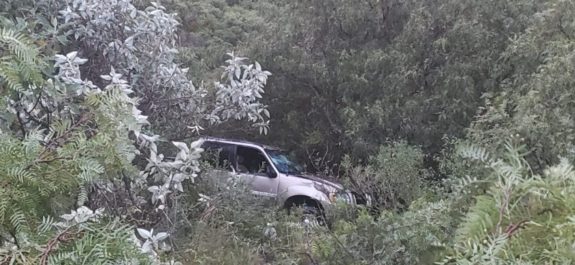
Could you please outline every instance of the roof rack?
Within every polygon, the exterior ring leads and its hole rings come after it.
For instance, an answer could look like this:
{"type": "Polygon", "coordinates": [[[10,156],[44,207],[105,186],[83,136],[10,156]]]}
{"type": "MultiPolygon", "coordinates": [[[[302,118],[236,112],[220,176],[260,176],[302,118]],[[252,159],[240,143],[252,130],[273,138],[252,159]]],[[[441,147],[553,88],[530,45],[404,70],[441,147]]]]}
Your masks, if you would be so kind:
{"type": "Polygon", "coordinates": [[[258,146],[267,149],[280,149],[280,148],[273,146],[263,144],[251,141],[239,139],[226,138],[216,137],[207,136],[203,136],[199,138],[207,141],[218,141],[231,143],[248,144],[258,146]]]}

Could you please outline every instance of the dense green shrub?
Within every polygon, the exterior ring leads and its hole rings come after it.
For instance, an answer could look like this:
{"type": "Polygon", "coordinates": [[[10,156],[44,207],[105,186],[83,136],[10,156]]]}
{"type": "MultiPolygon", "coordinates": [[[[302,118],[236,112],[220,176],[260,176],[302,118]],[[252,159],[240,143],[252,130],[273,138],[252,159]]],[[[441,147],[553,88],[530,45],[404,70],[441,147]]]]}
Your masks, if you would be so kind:
{"type": "Polygon", "coordinates": [[[572,192],[575,176],[572,165],[565,159],[561,159],[561,163],[546,169],[542,175],[535,174],[525,159],[524,147],[518,146],[506,145],[506,151],[498,155],[492,155],[480,148],[465,148],[463,154],[469,158],[478,160],[486,165],[491,172],[486,179],[480,180],[472,178],[463,181],[462,189],[467,189],[486,182],[488,186],[485,193],[474,197],[474,202],[458,227],[449,257],[442,264],[568,264],[573,262],[572,247],[573,211],[572,192]]]}
{"type": "Polygon", "coordinates": [[[568,0],[455,0],[439,1],[405,0],[313,0],[309,1],[165,0],[166,7],[148,0],[7,0],[0,2],[0,264],[201,264],[433,264],[573,264],[575,232],[573,106],[575,78],[575,3],[568,0]],[[355,191],[371,195],[375,210],[338,204],[327,212],[331,227],[316,227],[301,221],[298,211],[289,216],[272,202],[255,197],[236,182],[211,183],[216,177],[202,172],[200,143],[191,139],[202,133],[253,138],[289,148],[306,162],[310,171],[336,174],[355,191]],[[264,62],[274,73],[273,77],[257,63],[250,64],[230,51],[238,51],[264,62]],[[261,99],[269,76],[272,88],[265,99],[261,99]]]}
{"type": "Polygon", "coordinates": [[[430,173],[425,167],[424,158],[424,153],[417,147],[411,146],[404,142],[399,142],[381,146],[377,154],[373,156],[369,159],[368,165],[364,166],[352,166],[351,157],[342,163],[346,170],[345,176],[350,187],[360,194],[369,194],[372,198],[374,207],[378,209],[392,209],[396,210],[408,208],[412,201],[422,196],[428,191],[432,190],[432,182],[429,181],[430,173]]]}
{"type": "Polygon", "coordinates": [[[124,224],[118,220],[96,220],[99,213],[95,213],[85,207],[74,211],[70,214],[62,215],[63,222],[56,222],[50,217],[44,219],[42,223],[30,233],[26,233],[26,237],[19,237],[15,242],[5,241],[5,245],[0,251],[3,263],[12,264],[64,264],[68,265],[79,264],[152,264],[150,258],[140,250],[138,239],[134,237],[133,227],[124,224]]]}
{"type": "Polygon", "coordinates": [[[533,16],[532,22],[523,34],[516,36],[501,56],[501,60],[509,62],[509,68],[513,70],[501,84],[501,93],[485,93],[486,105],[481,109],[481,113],[470,127],[469,135],[474,143],[486,146],[491,152],[511,136],[529,146],[531,152],[527,157],[532,169],[540,173],[548,166],[558,163],[558,155],[573,160],[574,128],[572,118],[575,80],[573,74],[575,67],[573,59],[575,42],[573,35],[575,31],[575,5],[572,1],[552,0],[541,2],[542,9],[533,16]]]}
{"type": "Polygon", "coordinates": [[[384,212],[376,219],[364,212],[357,219],[350,221],[340,221],[335,224],[332,232],[320,234],[314,241],[313,250],[321,264],[432,264],[439,257],[452,230],[453,217],[450,213],[449,203],[444,200],[432,203],[427,202],[422,204],[414,205],[407,211],[401,214],[389,212],[384,212]]]}
{"type": "Polygon", "coordinates": [[[235,182],[232,174],[201,174],[194,190],[202,192],[182,206],[181,210],[186,220],[178,223],[178,229],[174,234],[182,235],[174,238],[182,250],[177,250],[175,255],[192,264],[257,264],[263,262],[274,264],[304,264],[311,252],[305,240],[311,240],[312,228],[306,229],[301,223],[297,213],[290,216],[283,210],[276,208],[272,201],[255,196],[248,191],[245,185],[235,182]]]}
{"type": "MultiPolygon", "coordinates": [[[[166,225],[176,212],[177,201],[185,183],[193,181],[199,171],[200,143],[172,142],[178,154],[169,158],[158,152],[159,136],[151,134],[150,123],[141,110],[161,114],[148,104],[142,105],[142,98],[158,93],[177,101],[187,98],[179,106],[200,122],[188,125],[197,132],[202,130],[198,123],[215,124],[231,119],[236,120],[248,119],[265,133],[269,114],[259,101],[269,72],[263,70],[259,64],[246,64],[245,59],[230,54],[222,79],[214,85],[211,109],[202,107],[206,89],[194,87],[184,74],[188,71],[175,64],[177,19],[156,2],[140,10],[129,1],[76,1],[41,1],[2,5],[8,15],[0,20],[0,149],[0,181],[1,185],[0,210],[1,261],[28,264],[163,264],[169,261],[170,246],[166,241],[173,229],[166,225]],[[133,163],[136,156],[146,154],[148,164],[139,168],[133,163]],[[54,216],[65,220],[61,222],[54,221],[54,216]],[[94,221],[95,215],[104,217],[94,221]]],[[[158,106],[160,98],[154,97],[151,105],[158,106]]]]}

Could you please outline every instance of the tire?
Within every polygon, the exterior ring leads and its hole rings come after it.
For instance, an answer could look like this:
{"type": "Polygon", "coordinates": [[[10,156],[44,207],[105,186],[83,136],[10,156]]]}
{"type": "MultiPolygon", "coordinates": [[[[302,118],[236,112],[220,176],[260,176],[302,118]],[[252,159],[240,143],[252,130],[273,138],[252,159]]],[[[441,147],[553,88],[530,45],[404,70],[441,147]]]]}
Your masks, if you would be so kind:
{"type": "Polygon", "coordinates": [[[312,201],[306,201],[300,202],[295,202],[290,204],[287,208],[288,214],[292,214],[291,213],[292,208],[297,207],[302,208],[303,212],[301,222],[312,227],[325,226],[326,224],[325,217],[322,209],[318,206],[316,202],[312,201]]]}

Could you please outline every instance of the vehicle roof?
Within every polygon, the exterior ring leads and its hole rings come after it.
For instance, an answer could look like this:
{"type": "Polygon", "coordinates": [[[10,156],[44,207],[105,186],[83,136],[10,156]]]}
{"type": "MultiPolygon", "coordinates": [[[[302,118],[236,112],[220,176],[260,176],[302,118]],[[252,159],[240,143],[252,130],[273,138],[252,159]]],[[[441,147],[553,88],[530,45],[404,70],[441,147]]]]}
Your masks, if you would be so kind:
{"type": "Polygon", "coordinates": [[[205,136],[199,138],[206,141],[209,141],[220,142],[232,144],[249,145],[257,146],[265,149],[280,150],[282,150],[280,148],[273,146],[263,144],[246,140],[223,138],[215,137],[205,136]]]}

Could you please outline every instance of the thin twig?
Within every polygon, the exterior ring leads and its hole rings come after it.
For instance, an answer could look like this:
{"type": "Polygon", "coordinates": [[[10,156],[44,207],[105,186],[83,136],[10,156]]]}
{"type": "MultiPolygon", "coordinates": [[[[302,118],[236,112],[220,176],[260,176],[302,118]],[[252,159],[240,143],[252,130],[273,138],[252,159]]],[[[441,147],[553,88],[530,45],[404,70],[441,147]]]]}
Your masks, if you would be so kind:
{"type": "Polygon", "coordinates": [[[41,255],[40,264],[41,265],[47,265],[48,263],[48,257],[49,255],[57,244],[61,241],[62,237],[72,228],[72,226],[67,228],[61,232],[54,238],[51,239],[44,250],[41,255]]]}
{"type": "Polygon", "coordinates": [[[86,122],[89,121],[91,115],[89,114],[83,114],[78,121],[60,135],[57,137],[53,138],[46,144],[46,148],[44,150],[39,156],[42,157],[47,151],[55,149],[65,143],[70,134],[76,129],[86,122]],[[59,143],[60,140],[62,140],[62,143],[59,143]]]}
{"type": "Polygon", "coordinates": [[[503,221],[503,217],[504,213],[507,208],[509,204],[509,200],[511,191],[509,187],[508,189],[505,190],[503,201],[500,209],[499,210],[499,217],[498,222],[496,226],[496,233],[499,233],[500,227],[503,221]]]}
{"type": "Polygon", "coordinates": [[[52,162],[60,160],[70,160],[74,159],[71,157],[57,157],[49,159],[39,157],[31,163],[25,167],[26,170],[30,169],[33,166],[38,164],[47,163],[45,164],[52,162]]]}
{"type": "Polygon", "coordinates": [[[21,105],[22,109],[27,116],[33,121],[46,127],[49,127],[49,123],[44,121],[42,121],[35,117],[32,113],[37,106],[39,105],[43,107],[41,103],[40,104],[41,98],[41,93],[40,93],[37,98],[35,103],[31,109],[30,110],[26,110],[26,107],[22,106],[21,105]]]}
{"type": "Polygon", "coordinates": [[[515,224],[510,224],[506,229],[504,233],[506,234],[507,238],[511,238],[517,231],[518,230],[524,226],[524,224],[528,222],[527,220],[523,220],[515,224]]]}

